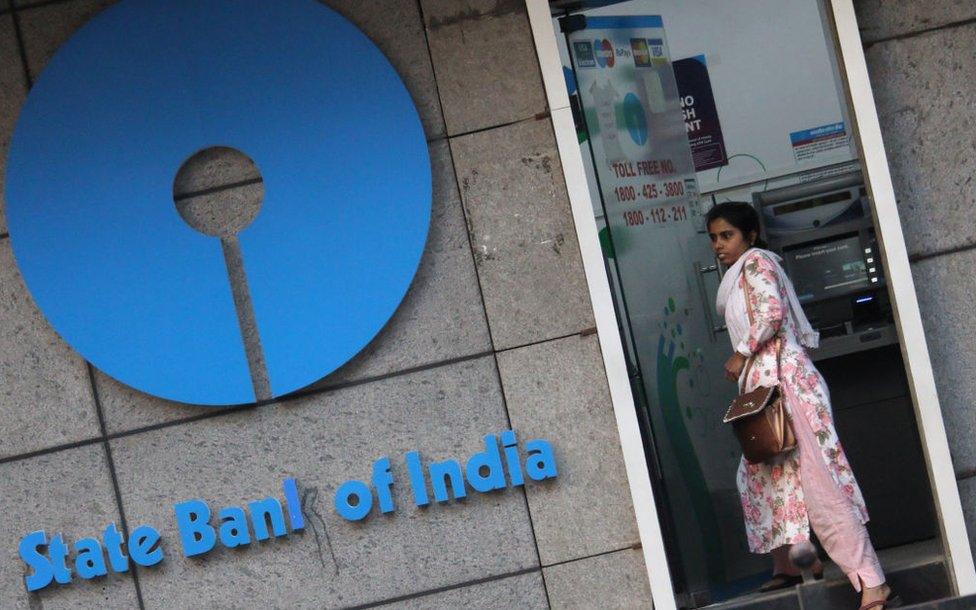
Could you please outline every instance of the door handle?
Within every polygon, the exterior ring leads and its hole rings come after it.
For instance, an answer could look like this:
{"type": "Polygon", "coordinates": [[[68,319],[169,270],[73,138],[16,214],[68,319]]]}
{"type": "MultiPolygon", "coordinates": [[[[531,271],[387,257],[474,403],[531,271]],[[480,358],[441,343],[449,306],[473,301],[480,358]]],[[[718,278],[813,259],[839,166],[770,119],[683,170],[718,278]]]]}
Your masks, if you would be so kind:
{"type": "Polygon", "coordinates": [[[700,262],[694,261],[693,267],[704,311],[705,319],[707,323],[712,343],[716,341],[718,333],[728,329],[725,325],[717,325],[713,315],[713,310],[706,291],[704,276],[706,273],[719,272],[719,267],[717,263],[703,267],[700,262]]]}

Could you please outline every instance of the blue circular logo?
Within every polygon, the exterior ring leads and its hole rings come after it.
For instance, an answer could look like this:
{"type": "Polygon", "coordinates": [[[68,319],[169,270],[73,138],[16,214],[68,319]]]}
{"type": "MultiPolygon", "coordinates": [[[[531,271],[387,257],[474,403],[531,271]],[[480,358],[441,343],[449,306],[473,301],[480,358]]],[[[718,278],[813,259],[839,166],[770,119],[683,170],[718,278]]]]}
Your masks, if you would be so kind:
{"type": "Polygon", "coordinates": [[[6,182],[7,219],[16,260],[36,304],[67,343],[105,373],[141,391],[175,401],[205,405],[248,404],[256,399],[220,238],[194,231],[179,216],[172,200],[173,178],[185,159],[209,146],[234,147],[253,159],[264,179],[264,202],[255,220],[236,235],[272,398],[295,391],[329,374],[362,349],[390,319],[416,274],[430,223],[431,179],[427,144],[414,104],[394,69],[371,41],[344,18],[312,0],[126,0],[97,15],[58,51],[34,86],[18,120],[9,153],[6,182]]]}

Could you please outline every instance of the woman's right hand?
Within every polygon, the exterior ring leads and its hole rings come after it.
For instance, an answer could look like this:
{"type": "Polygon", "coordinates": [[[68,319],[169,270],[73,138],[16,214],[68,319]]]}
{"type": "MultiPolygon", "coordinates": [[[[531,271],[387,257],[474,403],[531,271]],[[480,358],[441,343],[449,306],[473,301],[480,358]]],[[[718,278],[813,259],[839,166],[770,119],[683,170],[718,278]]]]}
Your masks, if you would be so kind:
{"type": "Polygon", "coordinates": [[[735,352],[726,362],[724,366],[726,378],[733,382],[737,382],[744,366],[747,360],[747,357],[737,352],[735,352]]]}

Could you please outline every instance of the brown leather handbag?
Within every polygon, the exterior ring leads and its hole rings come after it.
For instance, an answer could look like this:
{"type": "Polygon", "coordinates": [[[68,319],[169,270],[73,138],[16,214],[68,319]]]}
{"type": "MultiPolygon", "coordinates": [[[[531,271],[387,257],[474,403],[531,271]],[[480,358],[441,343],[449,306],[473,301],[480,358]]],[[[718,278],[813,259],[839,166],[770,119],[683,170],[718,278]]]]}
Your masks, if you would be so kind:
{"type": "MultiPolygon", "coordinates": [[[[742,394],[733,400],[723,419],[723,423],[730,423],[740,443],[745,459],[752,464],[764,463],[781,454],[796,448],[796,439],[784,401],[783,395],[778,383],[771,387],[759,387],[749,392],[742,394]]],[[[782,345],[782,336],[772,339],[777,341],[777,375],[779,376],[782,345]]],[[[755,354],[748,361],[742,378],[743,388],[747,382],[750,369],[755,359],[755,354]]],[[[746,306],[751,326],[754,320],[748,297],[749,286],[745,282],[746,306]]]]}

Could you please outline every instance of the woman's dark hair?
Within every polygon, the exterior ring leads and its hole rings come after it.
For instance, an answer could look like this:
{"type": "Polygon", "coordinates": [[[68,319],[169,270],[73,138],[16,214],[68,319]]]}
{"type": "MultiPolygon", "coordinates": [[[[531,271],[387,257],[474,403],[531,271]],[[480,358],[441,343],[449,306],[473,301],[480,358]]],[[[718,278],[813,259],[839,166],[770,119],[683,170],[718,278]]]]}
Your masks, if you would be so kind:
{"type": "Polygon", "coordinates": [[[706,227],[716,220],[722,219],[741,231],[747,240],[751,232],[755,232],[756,238],[754,245],[761,248],[767,248],[767,244],[761,237],[761,229],[758,214],[752,205],[746,202],[732,201],[718,204],[709,210],[706,216],[706,227]]]}

